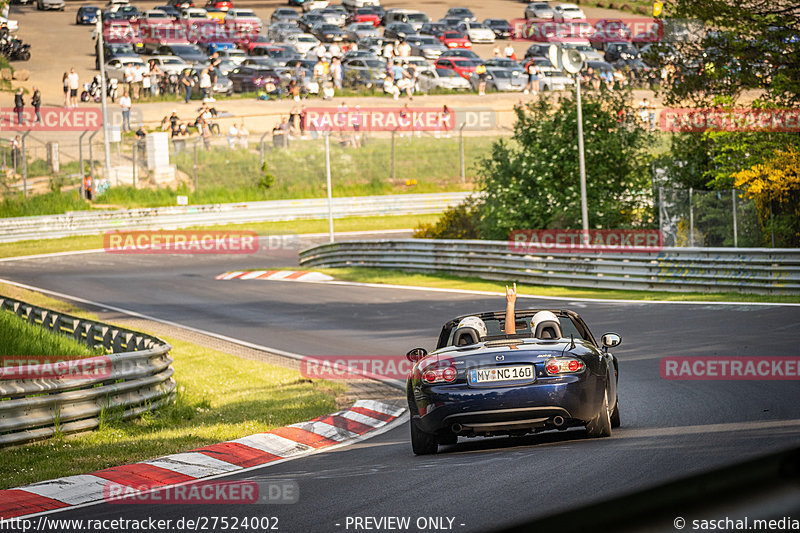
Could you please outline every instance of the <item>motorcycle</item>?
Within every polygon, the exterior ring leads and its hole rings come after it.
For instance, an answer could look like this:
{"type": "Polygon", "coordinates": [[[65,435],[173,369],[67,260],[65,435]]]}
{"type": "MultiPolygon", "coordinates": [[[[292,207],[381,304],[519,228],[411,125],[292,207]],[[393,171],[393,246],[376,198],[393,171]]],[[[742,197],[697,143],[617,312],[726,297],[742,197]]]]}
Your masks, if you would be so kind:
{"type": "Polygon", "coordinates": [[[102,100],[101,83],[100,76],[95,76],[91,83],[84,83],[84,90],[81,94],[81,102],[87,102],[93,100],[97,103],[102,100]]]}

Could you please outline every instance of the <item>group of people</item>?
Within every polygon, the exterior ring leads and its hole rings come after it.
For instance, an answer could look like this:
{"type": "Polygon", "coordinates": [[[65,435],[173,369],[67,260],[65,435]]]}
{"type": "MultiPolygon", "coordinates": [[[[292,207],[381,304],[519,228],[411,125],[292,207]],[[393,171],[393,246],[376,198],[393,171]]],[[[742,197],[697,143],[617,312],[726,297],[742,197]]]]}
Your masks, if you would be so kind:
{"type": "Polygon", "coordinates": [[[249,132],[243,122],[232,124],[228,131],[228,135],[227,137],[229,148],[234,149],[238,147],[245,149],[248,149],[248,140],[249,132]]]}
{"type": "MultiPolygon", "coordinates": [[[[24,112],[25,101],[23,88],[20,87],[15,94],[14,99],[14,107],[13,111],[17,114],[17,125],[23,125],[25,121],[24,112]]],[[[42,124],[42,118],[40,110],[41,106],[41,93],[37,86],[34,86],[31,101],[31,105],[34,110],[34,114],[35,118],[33,124],[42,124]]]]}
{"type": "Polygon", "coordinates": [[[79,76],[76,72],[74,67],[70,69],[69,73],[64,72],[62,79],[64,98],[64,107],[69,108],[77,107],[79,99],[78,91],[80,86],[79,81],[79,76]]]}
{"type": "MultiPolygon", "coordinates": [[[[168,131],[176,148],[185,146],[185,140],[196,133],[202,138],[205,148],[209,150],[212,136],[220,133],[220,125],[215,121],[217,114],[216,109],[209,106],[205,101],[198,110],[196,118],[192,121],[182,121],[178,115],[177,110],[173,110],[170,115],[164,117],[161,122],[160,127],[160,131],[168,131]]],[[[243,122],[240,127],[244,129],[243,122]]],[[[246,140],[243,145],[246,147],[246,140]]]]}

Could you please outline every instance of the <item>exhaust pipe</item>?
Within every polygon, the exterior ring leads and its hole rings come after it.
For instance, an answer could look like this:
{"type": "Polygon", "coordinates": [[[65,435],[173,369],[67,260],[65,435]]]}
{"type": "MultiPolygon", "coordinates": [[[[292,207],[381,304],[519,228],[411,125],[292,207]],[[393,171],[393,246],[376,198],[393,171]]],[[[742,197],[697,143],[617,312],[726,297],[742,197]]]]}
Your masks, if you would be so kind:
{"type": "Polygon", "coordinates": [[[456,423],[451,426],[451,430],[454,434],[458,434],[462,432],[463,428],[461,424],[457,423],[456,423]]]}
{"type": "Polygon", "coordinates": [[[562,416],[555,416],[553,419],[553,423],[557,428],[561,428],[564,424],[565,420],[562,416]]]}

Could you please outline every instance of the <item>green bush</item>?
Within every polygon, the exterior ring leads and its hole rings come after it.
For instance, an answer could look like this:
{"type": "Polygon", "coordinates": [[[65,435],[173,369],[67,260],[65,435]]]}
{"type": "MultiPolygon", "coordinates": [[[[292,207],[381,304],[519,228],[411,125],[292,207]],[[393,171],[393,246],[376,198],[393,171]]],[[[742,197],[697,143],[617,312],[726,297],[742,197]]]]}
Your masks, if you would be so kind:
{"type": "Polygon", "coordinates": [[[418,238],[445,239],[480,239],[480,228],[482,204],[475,196],[470,196],[465,201],[458,205],[447,209],[436,223],[430,224],[422,223],[415,229],[413,237],[418,238]]]}

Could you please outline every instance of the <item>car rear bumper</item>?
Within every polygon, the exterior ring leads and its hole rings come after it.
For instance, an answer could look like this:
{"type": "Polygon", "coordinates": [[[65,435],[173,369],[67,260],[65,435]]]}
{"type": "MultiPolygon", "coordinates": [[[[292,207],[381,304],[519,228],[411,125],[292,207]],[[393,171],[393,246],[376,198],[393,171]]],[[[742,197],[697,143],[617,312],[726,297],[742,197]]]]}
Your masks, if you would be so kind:
{"type": "Polygon", "coordinates": [[[602,403],[605,381],[597,375],[585,373],[537,382],[521,387],[480,387],[471,388],[464,384],[426,386],[409,392],[411,414],[418,419],[420,429],[430,433],[497,434],[581,425],[595,416],[602,403]]]}

